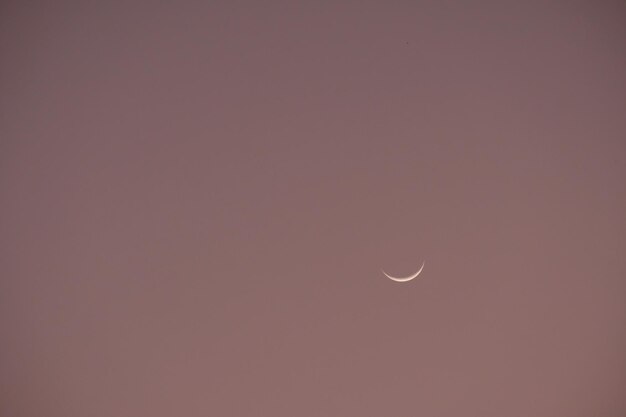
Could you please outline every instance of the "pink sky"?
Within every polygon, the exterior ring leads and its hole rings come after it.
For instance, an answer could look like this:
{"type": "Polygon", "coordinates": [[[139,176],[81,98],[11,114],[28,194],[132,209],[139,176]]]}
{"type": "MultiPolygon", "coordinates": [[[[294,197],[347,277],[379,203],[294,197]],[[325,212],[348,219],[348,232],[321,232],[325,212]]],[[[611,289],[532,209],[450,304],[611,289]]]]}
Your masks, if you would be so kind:
{"type": "Polygon", "coordinates": [[[168,7],[151,2],[5,2],[0,8],[0,410],[2,416],[86,417],[135,416],[249,416],[612,417],[626,414],[626,164],[625,7],[613,1],[339,2],[176,2],[168,7]],[[399,285],[381,273],[412,275],[424,261],[426,267],[417,279],[399,285]]]}

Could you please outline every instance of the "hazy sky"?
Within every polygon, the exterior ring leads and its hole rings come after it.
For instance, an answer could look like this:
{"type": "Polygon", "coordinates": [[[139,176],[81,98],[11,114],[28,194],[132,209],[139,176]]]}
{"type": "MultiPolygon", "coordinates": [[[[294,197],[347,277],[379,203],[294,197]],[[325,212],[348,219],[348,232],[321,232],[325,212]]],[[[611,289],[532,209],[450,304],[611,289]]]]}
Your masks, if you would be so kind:
{"type": "Polygon", "coordinates": [[[626,414],[626,61],[626,8],[619,1],[268,1],[177,1],[168,6],[147,2],[2,2],[0,12],[0,414],[13,417],[248,416],[613,417],[626,414]],[[416,280],[400,284],[385,278],[380,269],[399,277],[415,272],[424,261],[426,267],[416,280]]]}

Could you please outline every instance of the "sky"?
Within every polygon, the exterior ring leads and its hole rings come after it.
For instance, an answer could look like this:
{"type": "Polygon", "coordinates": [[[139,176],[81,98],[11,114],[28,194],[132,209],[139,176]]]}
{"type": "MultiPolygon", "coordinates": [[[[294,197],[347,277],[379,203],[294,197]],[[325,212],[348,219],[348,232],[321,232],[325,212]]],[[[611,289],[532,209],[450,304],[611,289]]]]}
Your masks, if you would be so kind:
{"type": "Polygon", "coordinates": [[[152,416],[494,416],[573,417],[626,415],[626,163],[626,7],[617,1],[275,1],[81,2],[62,0],[55,2],[3,2],[0,8],[0,400],[0,415],[63,417],[152,416]],[[425,263],[422,273],[411,282],[396,283],[382,275],[409,276],[425,263]]]}

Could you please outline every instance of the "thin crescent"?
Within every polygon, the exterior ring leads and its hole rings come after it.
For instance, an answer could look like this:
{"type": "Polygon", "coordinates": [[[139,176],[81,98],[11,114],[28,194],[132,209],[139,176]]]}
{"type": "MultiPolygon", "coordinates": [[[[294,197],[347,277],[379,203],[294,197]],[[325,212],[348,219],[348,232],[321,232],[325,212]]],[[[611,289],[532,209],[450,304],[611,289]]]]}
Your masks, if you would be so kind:
{"type": "Polygon", "coordinates": [[[402,278],[397,278],[389,275],[383,270],[381,270],[386,277],[394,281],[399,282],[406,282],[411,280],[417,277],[422,271],[424,267],[425,263],[425,261],[424,261],[418,271],[414,274],[410,276],[402,278]]]}

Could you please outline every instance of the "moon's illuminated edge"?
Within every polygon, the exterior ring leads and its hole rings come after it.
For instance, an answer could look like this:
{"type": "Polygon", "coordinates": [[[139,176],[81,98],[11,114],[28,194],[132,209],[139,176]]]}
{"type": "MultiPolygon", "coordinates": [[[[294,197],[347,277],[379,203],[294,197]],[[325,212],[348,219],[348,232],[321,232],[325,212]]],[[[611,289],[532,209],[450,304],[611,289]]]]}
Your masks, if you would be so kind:
{"type": "Polygon", "coordinates": [[[425,263],[425,261],[424,261],[418,271],[412,275],[411,275],[407,277],[403,277],[399,278],[391,276],[381,269],[381,270],[386,277],[394,281],[399,282],[406,282],[411,280],[417,277],[422,271],[424,267],[425,263]]]}

